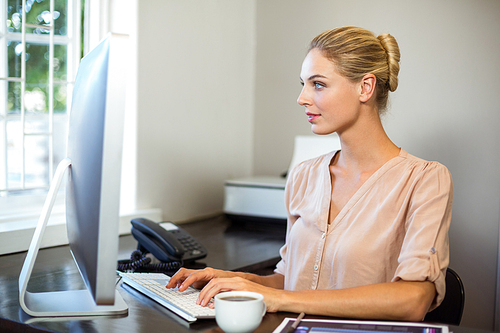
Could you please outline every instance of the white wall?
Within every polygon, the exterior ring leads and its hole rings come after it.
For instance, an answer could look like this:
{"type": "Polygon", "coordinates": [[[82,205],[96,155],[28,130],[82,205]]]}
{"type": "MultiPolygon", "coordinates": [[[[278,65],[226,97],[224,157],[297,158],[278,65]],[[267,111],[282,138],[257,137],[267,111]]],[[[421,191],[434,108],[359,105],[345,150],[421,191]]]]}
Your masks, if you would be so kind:
{"type": "Polygon", "coordinates": [[[223,183],[225,179],[250,175],[252,171],[253,89],[255,34],[254,24],[255,8],[253,1],[209,0],[205,1],[189,0],[156,1],[139,1],[138,64],[138,159],[137,208],[161,207],[165,219],[177,221],[221,211],[223,202],[223,183]]]}
{"type": "Polygon", "coordinates": [[[366,28],[378,34],[389,32],[397,38],[402,53],[399,89],[392,96],[392,106],[384,121],[389,135],[395,143],[414,155],[431,160],[438,160],[447,166],[453,175],[455,194],[452,224],[450,232],[451,252],[451,266],[457,270],[465,283],[467,300],[463,320],[464,325],[492,329],[494,320],[500,212],[500,155],[497,150],[500,139],[500,107],[498,101],[500,66],[500,2],[496,0],[424,1],[325,1],[321,0],[300,1],[257,1],[257,57],[254,148],[254,166],[256,174],[278,174],[287,166],[292,154],[293,135],[311,133],[303,108],[295,103],[301,88],[299,81],[300,66],[309,40],[324,30],[343,25],[354,25],[366,28]]]}
{"type": "Polygon", "coordinates": [[[383,121],[392,140],[411,153],[426,159],[439,160],[449,168],[454,178],[455,198],[451,231],[451,265],[464,279],[467,299],[463,325],[492,329],[494,320],[500,213],[500,155],[495,147],[500,141],[500,111],[496,96],[500,88],[500,33],[500,2],[496,0],[346,1],[337,0],[283,1],[255,0],[151,0],[138,3],[138,163],[137,208],[163,208],[165,219],[182,220],[219,211],[222,207],[224,179],[253,174],[275,175],[285,170],[291,160],[293,137],[298,134],[310,134],[310,129],[303,110],[295,101],[300,91],[299,71],[308,41],[323,30],[343,25],[358,25],[379,33],[391,32],[399,41],[402,57],[399,89],[392,95],[392,108],[383,121]]]}

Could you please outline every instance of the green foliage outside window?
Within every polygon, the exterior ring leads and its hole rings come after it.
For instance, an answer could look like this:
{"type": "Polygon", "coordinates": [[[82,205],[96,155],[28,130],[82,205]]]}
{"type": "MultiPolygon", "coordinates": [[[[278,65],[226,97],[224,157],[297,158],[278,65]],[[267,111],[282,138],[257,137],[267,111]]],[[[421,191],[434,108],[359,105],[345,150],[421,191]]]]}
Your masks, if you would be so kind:
{"type": "MultiPolygon", "coordinates": [[[[25,101],[26,111],[31,113],[48,113],[48,83],[49,67],[48,29],[43,29],[44,25],[50,24],[50,0],[26,0],[26,22],[40,26],[35,28],[29,26],[26,30],[27,35],[41,36],[33,42],[27,42],[26,49],[26,96],[25,101]]],[[[67,46],[55,44],[54,51],[54,112],[66,112],[66,96],[67,84],[58,82],[67,81],[67,46]]],[[[12,77],[21,77],[21,60],[22,46],[20,38],[7,40],[8,71],[7,76],[12,77]]],[[[22,10],[22,0],[8,0],[7,7],[7,32],[16,34],[21,32],[22,10]]],[[[54,0],[54,35],[64,37],[67,33],[67,0],[54,0]]],[[[20,83],[10,82],[8,88],[8,113],[13,114],[20,112],[20,83]]]]}

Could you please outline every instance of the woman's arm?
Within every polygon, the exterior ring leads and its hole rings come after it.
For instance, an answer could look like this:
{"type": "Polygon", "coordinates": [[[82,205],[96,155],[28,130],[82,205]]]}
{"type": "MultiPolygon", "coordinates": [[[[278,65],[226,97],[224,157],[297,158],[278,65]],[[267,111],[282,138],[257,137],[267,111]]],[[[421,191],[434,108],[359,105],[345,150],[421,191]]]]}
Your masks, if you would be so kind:
{"type": "Polygon", "coordinates": [[[399,281],[393,282],[369,285],[354,288],[333,290],[284,291],[277,301],[279,311],[302,312],[313,314],[330,316],[342,318],[369,319],[416,321],[422,321],[427,313],[435,296],[434,284],[428,281],[418,282],[399,281]]]}
{"type": "Polygon", "coordinates": [[[171,279],[166,288],[172,288],[179,287],[180,292],[186,290],[189,285],[202,289],[197,303],[206,306],[214,296],[220,292],[235,290],[253,291],[263,294],[268,312],[285,311],[345,318],[395,320],[420,321],[424,318],[436,294],[434,284],[428,281],[420,282],[401,281],[368,285],[352,288],[332,290],[317,290],[289,291],[283,290],[284,278],[280,273],[267,276],[260,276],[248,273],[225,271],[208,268],[201,270],[191,270],[182,268],[171,279]]]}
{"type": "Polygon", "coordinates": [[[215,278],[208,283],[200,293],[199,304],[206,306],[212,297],[220,292],[232,290],[243,290],[257,292],[263,294],[266,305],[269,312],[283,311],[321,315],[343,318],[421,321],[425,316],[435,296],[435,288],[433,283],[428,281],[420,282],[413,282],[403,281],[375,284],[352,288],[332,290],[316,290],[290,291],[280,290],[262,285],[240,277],[233,278],[215,278]]]}

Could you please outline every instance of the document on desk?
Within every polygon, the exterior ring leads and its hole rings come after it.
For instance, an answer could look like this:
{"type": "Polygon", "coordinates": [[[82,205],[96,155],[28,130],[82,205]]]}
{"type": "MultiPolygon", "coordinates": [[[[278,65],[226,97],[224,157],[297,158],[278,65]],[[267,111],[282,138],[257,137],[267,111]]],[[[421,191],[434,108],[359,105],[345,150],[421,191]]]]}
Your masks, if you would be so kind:
{"type": "MultiPolygon", "coordinates": [[[[422,323],[370,321],[332,320],[310,319],[301,319],[299,326],[295,329],[294,333],[330,333],[334,332],[345,333],[428,333],[450,333],[447,325],[437,325],[422,323]]],[[[287,333],[294,322],[296,318],[285,318],[281,324],[272,333],[287,333]]]]}

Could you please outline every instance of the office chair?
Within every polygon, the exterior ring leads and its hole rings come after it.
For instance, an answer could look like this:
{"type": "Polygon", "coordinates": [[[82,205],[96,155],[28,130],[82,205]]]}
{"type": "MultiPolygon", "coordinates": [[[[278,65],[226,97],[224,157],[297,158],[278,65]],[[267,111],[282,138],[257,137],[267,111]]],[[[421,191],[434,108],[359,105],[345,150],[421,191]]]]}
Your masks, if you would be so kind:
{"type": "Polygon", "coordinates": [[[429,322],[433,322],[445,324],[455,325],[459,326],[463,312],[465,300],[465,290],[462,281],[456,272],[450,268],[448,268],[446,274],[446,292],[445,297],[440,305],[435,309],[427,314],[423,321],[429,322]]]}

